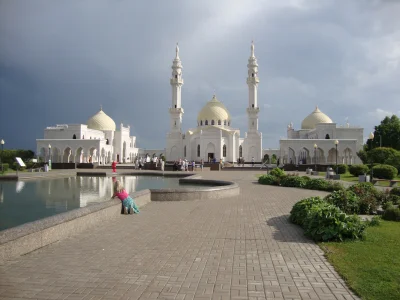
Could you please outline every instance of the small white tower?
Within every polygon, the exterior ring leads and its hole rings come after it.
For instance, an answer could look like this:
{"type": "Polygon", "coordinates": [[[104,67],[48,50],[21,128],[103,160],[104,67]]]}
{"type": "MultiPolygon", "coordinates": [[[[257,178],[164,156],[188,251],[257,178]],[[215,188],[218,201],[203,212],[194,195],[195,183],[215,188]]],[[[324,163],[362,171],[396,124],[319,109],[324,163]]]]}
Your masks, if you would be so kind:
{"type": "Polygon", "coordinates": [[[257,60],[254,53],[254,44],[252,41],[251,46],[251,53],[247,63],[248,71],[247,83],[249,91],[247,112],[248,118],[248,131],[246,132],[244,140],[242,145],[244,152],[243,156],[246,161],[250,161],[254,158],[256,162],[260,162],[262,159],[262,134],[258,130],[258,115],[259,111],[257,95],[258,85],[259,81],[258,74],[258,65],[257,60]]]}
{"type": "Polygon", "coordinates": [[[254,132],[258,131],[258,116],[259,110],[257,98],[257,92],[259,80],[258,75],[258,65],[257,60],[254,54],[254,44],[252,41],[251,48],[251,54],[248,60],[248,74],[247,83],[249,91],[249,105],[247,109],[248,119],[248,132],[254,132]]]}
{"type": "Polygon", "coordinates": [[[181,88],[183,84],[182,73],[182,66],[181,61],[179,57],[179,47],[177,43],[176,48],[176,55],[173,61],[172,70],[172,76],[170,82],[172,89],[172,105],[169,110],[171,119],[170,128],[170,132],[181,132],[182,118],[184,111],[181,105],[181,88]]]}
{"type": "Polygon", "coordinates": [[[183,149],[184,134],[182,134],[182,118],[184,111],[181,105],[181,89],[183,84],[182,73],[182,66],[181,61],[179,57],[179,48],[177,43],[176,48],[176,55],[173,61],[172,68],[172,76],[170,82],[172,89],[172,105],[169,109],[170,117],[170,129],[167,135],[166,156],[168,161],[173,161],[183,157],[184,152],[183,149]]]}

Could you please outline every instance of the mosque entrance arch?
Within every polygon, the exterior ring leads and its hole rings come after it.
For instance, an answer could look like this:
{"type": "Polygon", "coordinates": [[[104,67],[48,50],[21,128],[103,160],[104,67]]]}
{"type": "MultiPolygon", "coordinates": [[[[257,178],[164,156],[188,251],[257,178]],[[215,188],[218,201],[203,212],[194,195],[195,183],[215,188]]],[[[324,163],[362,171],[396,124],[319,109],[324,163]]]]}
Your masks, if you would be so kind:
{"type": "Polygon", "coordinates": [[[211,162],[215,157],[216,159],[215,154],[215,148],[216,148],[214,144],[210,142],[209,144],[208,142],[205,152],[206,156],[208,161],[211,162]]]}

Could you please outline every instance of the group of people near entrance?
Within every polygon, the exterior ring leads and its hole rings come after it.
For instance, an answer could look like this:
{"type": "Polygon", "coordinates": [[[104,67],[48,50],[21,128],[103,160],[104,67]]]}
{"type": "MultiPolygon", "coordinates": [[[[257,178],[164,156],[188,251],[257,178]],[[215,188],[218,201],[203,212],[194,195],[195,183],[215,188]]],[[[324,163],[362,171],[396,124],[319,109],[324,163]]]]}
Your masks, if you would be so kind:
{"type": "MultiPolygon", "coordinates": [[[[173,171],[179,171],[177,170],[184,171],[189,171],[190,167],[191,167],[192,172],[195,168],[196,164],[194,160],[191,162],[186,159],[182,160],[183,159],[179,159],[179,161],[174,161],[173,167],[173,171]]],[[[203,169],[204,162],[202,158],[200,163],[201,169],[203,169]]]]}

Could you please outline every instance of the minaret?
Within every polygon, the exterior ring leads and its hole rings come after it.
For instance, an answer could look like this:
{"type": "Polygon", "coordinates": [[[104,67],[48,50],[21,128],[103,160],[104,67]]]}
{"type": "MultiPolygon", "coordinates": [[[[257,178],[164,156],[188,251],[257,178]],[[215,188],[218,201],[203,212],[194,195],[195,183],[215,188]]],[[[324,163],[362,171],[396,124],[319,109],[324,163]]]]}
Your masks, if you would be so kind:
{"type": "Polygon", "coordinates": [[[184,111],[181,105],[181,88],[183,84],[182,73],[182,66],[181,61],[179,57],[179,47],[177,43],[176,48],[176,55],[173,61],[172,70],[172,76],[170,82],[172,89],[172,105],[169,110],[170,114],[171,123],[170,124],[170,133],[177,132],[181,133],[182,117],[184,111]]]}
{"type": "Polygon", "coordinates": [[[257,60],[254,54],[254,44],[252,40],[251,49],[251,54],[248,60],[248,74],[247,83],[249,90],[249,105],[247,109],[248,119],[248,133],[258,132],[258,116],[259,110],[257,98],[257,92],[259,80],[258,75],[258,65],[257,60]]]}

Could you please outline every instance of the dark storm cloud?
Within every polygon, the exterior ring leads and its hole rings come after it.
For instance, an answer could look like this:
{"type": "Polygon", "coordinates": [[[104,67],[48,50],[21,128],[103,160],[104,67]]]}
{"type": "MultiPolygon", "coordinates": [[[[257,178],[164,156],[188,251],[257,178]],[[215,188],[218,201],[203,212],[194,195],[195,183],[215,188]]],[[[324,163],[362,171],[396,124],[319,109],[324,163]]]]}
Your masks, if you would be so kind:
{"type": "Polygon", "coordinates": [[[398,86],[400,53],[399,8],[397,1],[343,1],[340,6],[334,1],[161,1],[34,1],[5,0],[0,3],[0,137],[5,139],[9,147],[34,148],[34,139],[42,137],[44,127],[64,123],[83,123],[98,110],[100,105],[118,123],[130,124],[142,148],[165,147],[165,136],[169,122],[168,108],[171,103],[170,75],[175,43],[179,41],[185,83],[183,87],[184,129],[196,126],[197,113],[215,91],[219,99],[225,103],[233,117],[233,125],[240,128],[243,136],[247,126],[245,110],[247,104],[246,67],[250,49],[250,41],[254,38],[260,69],[259,104],[261,108],[260,117],[260,129],[263,133],[265,147],[277,147],[279,138],[285,135],[287,123],[293,121],[296,128],[300,126],[301,120],[313,110],[316,104],[337,123],[344,123],[347,116],[352,124],[366,127],[366,133],[387,113],[398,113],[400,90],[398,86]]]}

